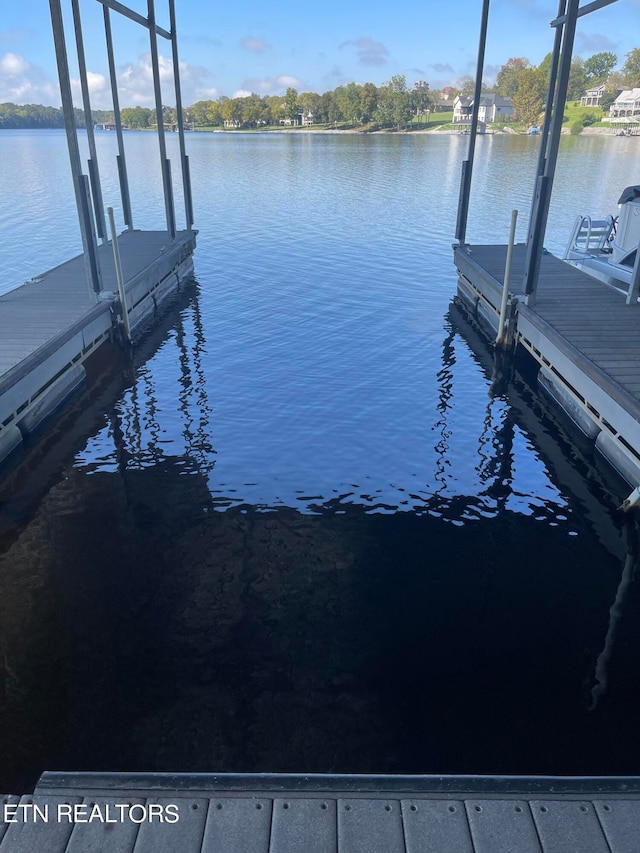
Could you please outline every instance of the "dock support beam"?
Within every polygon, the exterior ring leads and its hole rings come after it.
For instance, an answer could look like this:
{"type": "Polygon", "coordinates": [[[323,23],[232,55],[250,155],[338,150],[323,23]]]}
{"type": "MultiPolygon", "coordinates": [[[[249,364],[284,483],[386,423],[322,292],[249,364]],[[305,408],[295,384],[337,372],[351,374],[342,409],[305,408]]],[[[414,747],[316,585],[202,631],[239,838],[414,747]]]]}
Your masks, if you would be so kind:
{"type": "Polygon", "coordinates": [[[455,237],[461,245],[465,243],[471,183],[478,123],[482,81],[490,0],[483,0],[475,86],[469,144],[467,159],[463,161],[455,237]]]}
{"type": "Polygon", "coordinates": [[[75,123],[75,117],[71,89],[63,20],[60,0],[49,0],[64,119],[70,162],[88,283],[93,300],[97,302],[102,288],[102,278],[90,201],[87,176],[83,175],[75,123]]]}
{"type": "Polygon", "coordinates": [[[116,133],[119,153],[116,158],[117,164],[123,212],[123,219],[129,230],[133,230],[133,224],[123,136],[117,82],[117,77],[115,61],[109,8],[105,5],[103,10],[105,33],[110,79],[116,133]]]}
{"type": "Polygon", "coordinates": [[[154,0],[147,0],[148,6],[148,23],[150,38],[151,58],[155,100],[157,128],[164,194],[167,229],[172,239],[175,239],[176,232],[175,215],[173,200],[170,163],[166,154],[166,145],[164,131],[164,119],[160,79],[154,0]]]}
{"type": "Polygon", "coordinates": [[[97,233],[103,243],[107,241],[107,237],[102,192],[100,179],[91,108],[82,30],[79,6],[79,0],[72,0],[72,8],[81,88],[85,118],[85,124],[90,155],[88,163],[89,175],[97,233]]]}
{"type": "Polygon", "coordinates": [[[525,264],[524,280],[525,302],[530,308],[534,304],[547,221],[563,120],[578,12],[579,0],[560,0],[558,19],[552,23],[557,27],[543,132],[542,146],[539,159],[538,173],[527,242],[527,252],[525,264]],[[557,80],[554,72],[557,68],[557,80]]]}
{"type": "Polygon", "coordinates": [[[194,219],[191,188],[189,161],[186,151],[184,132],[183,113],[179,69],[179,64],[175,10],[175,0],[169,0],[170,25],[171,35],[174,80],[176,104],[176,113],[182,170],[183,190],[186,220],[186,229],[191,229],[194,223],[194,219]]]}

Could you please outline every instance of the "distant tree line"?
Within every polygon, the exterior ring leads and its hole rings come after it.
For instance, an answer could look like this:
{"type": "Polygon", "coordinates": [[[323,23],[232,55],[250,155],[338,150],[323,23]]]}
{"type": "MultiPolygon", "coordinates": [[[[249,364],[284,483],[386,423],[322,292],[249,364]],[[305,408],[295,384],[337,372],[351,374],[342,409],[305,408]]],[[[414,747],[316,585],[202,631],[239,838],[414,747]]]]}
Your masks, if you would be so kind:
{"type": "MultiPolygon", "coordinates": [[[[0,108],[0,129],[27,129],[50,128],[64,128],[64,119],[62,109],[53,107],[33,104],[19,105],[12,103],[1,103],[0,108]]],[[[93,121],[101,123],[109,120],[113,121],[113,112],[105,111],[92,111],[93,121]]],[[[75,109],[76,127],[85,127],[85,118],[83,110],[75,109]]]]}
{"type": "MultiPolygon", "coordinates": [[[[404,75],[395,75],[381,87],[369,82],[362,84],[352,82],[321,94],[297,91],[290,87],[284,95],[249,95],[233,98],[222,96],[216,100],[202,100],[184,109],[185,120],[190,127],[257,127],[296,123],[306,120],[327,126],[342,125],[399,128],[435,109],[440,100],[440,93],[432,91],[426,81],[418,81],[410,89],[404,75]]],[[[604,84],[606,88],[601,107],[607,110],[621,89],[640,86],[640,47],[628,52],[619,71],[614,71],[619,59],[613,52],[599,52],[586,59],[576,56],[572,60],[566,101],[580,100],[586,89],[604,84]]],[[[524,57],[511,58],[500,68],[494,86],[482,85],[483,94],[493,92],[512,99],[517,118],[526,124],[534,124],[543,110],[551,63],[551,53],[537,67],[524,57]]],[[[0,129],[23,128],[64,128],[63,110],[40,105],[0,104],[0,129]]],[[[156,124],[156,110],[138,106],[121,109],[123,125],[133,129],[153,128],[156,124]]],[[[474,92],[474,78],[465,75],[448,89],[460,95],[469,96],[474,92]]],[[[92,111],[93,123],[114,122],[113,111],[92,111]]],[[[176,123],[175,108],[163,107],[164,123],[169,126],[176,123]]],[[[75,110],[77,127],[85,127],[84,111],[75,110]]]]}

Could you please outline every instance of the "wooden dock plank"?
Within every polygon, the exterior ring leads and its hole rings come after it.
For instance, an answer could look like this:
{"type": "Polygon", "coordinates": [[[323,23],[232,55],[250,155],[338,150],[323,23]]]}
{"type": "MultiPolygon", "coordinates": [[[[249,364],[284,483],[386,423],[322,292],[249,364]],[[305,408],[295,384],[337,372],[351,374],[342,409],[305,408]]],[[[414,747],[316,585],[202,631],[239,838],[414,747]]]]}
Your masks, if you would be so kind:
{"type": "Polygon", "coordinates": [[[543,853],[528,803],[524,801],[486,800],[471,800],[465,802],[475,853],[538,853],[543,853]]]}
{"type": "MultiPolygon", "coordinates": [[[[209,804],[209,800],[203,798],[183,799],[179,804],[179,820],[172,823],[156,820],[140,823],[133,853],[200,853],[202,845],[209,804]]],[[[166,806],[176,804],[176,800],[168,798],[148,799],[145,805],[156,804],[166,806]]]]}
{"type": "Polygon", "coordinates": [[[344,853],[405,853],[404,837],[400,802],[396,800],[339,799],[337,805],[339,852],[344,853]]]}
{"type": "Polygon", "coordinates": [[[531,801],[530,806],[543,849],[545,853],[564,853],[568,850],[575,850],[581,853],[610,853],[610,849],[602,830],[595,809],[590,802],[567,801],[563,802],[553,801],[531,801]]]}
{"type": "Polygon", "coordinates": [[[337,853],[337,813],[335,800],[321,799],[287,798],[289,799],[274,799],[269,853],[337,853]]]}
{"type": "Polygon", "coordinates": [[[448,853],[453,850],[457,853],[474,853],[464,805],[463,801],[441,800],[416,800],[402,800],[402,812],[407,853],[448,853]]]}
{"type": "Polygon", "coordinates": [[[594,806],[604,833],[612,853],[637,853],[640,847],[640,810],[633,801],[625,800],[619,800],[603,801],[594,801],[594,806]]]}

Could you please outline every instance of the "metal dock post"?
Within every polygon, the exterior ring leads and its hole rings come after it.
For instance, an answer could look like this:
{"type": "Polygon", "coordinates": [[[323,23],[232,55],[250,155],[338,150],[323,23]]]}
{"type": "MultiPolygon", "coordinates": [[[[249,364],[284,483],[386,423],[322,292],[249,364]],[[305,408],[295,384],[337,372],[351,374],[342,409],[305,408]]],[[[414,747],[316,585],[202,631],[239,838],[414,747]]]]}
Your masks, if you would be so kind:
{"type": "Polygon", "coordinates": [[[117,77],[113,47],[113,43],[109,7],[103,3],[104,23],[112,97],[114,112],[114,119],[119,153],[116,158],[117,162],[124,221],[129,230],[133,230],[133,222],[131,209],[130,198],[120,110],[117,83],[117,77]]]}
{"type": "Polygon", "coordinates": [[[74,114],[63,22],[60,0],[50,0],[50,9],[56,56],[70,162],[82,241],[88,285],[93,301],[98,301],[103,286],[90,200],[87,176],[83,175],[74,118],[74,114]]]}
{"type": "Polygon", "coordinates": [[[154,0],[147,0],[148,6],[148,19],[155,100],[158,137],[164,194],[167,229],[173,239],[175,239],[176,229],[171,174],[171,166],[166,154],[166,145],[164,133],[164,119],[160,80],[154,0]]]}

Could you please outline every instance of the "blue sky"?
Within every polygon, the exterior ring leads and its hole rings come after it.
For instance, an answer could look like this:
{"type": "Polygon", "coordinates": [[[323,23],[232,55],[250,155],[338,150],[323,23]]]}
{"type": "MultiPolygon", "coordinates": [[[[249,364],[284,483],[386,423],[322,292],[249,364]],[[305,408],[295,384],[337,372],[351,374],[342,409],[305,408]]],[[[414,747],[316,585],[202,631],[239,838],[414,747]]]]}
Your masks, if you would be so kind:
{"type": "MultiPolygon", "coordinates": [[[[395,74],[405,74],[409,85],[421,78],[437,89],[475,71],[481,0],[452,0],[435,4],[419,0],[398,0],[394,3],[359,0],[324,0],[314,5],[285,0],[234,0],[220,4],[210,0],[175,0],[184,104],[222,95],[232,97],[242,93],[282,94],[288,86],[319,93],[351,81],[381,84],[395,74]]],[[[4,0],[0,23],[0,102],[60,104],[48,0],[4,0]]],[[[553,46],[553,34],[548,22],[556,16],[557,4],[551,0],[494,0],[491,8],[484,78],[491,82],[500,66],[511,56],[525,56],[536,65],[553,46]]],[[[586,57],[603,50],[614,51],[622,63],[625,53],[640,45],[640,0],[620,0],[612,6],[580,18],[574,53],[586,57]]],[[[112,12],[121,106],[152,106],[148,35],[146,30],[112,12]]],[[[93,108],[111,108],[101,7],[97,0],[80,0],[93,108]]],[[[160,39],[164,103],[173,104],[168,44],[160,39]]],[[[167,0],[156,0],[157,21],[168,29],[167,0]]],[[[69,0],[62,0],[66,18],[68,43],[73,47],[69,0]]],[[[146,0],[124,0],[129,7],[146,15],[146,0]]]]}

